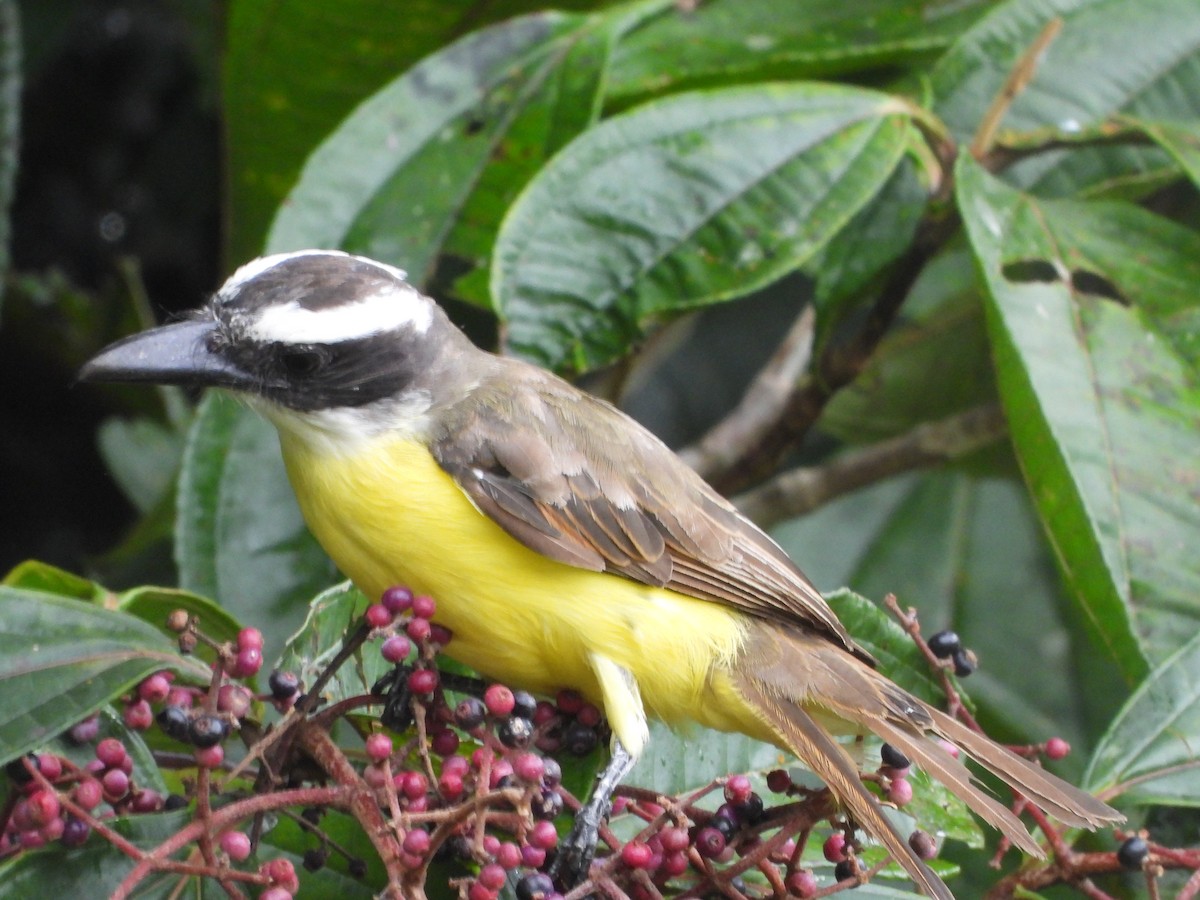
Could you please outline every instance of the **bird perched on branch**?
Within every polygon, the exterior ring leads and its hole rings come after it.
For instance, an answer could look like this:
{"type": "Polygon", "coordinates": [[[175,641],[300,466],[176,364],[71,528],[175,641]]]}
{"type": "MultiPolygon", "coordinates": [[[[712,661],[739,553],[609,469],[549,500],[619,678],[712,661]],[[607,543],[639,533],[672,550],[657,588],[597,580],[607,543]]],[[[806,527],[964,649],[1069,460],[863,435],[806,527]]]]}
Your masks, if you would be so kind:
{"type": "Polygon", "coordinates": [[[331,251],[307,251],[260,258],[239,269],[195,317],[129,337],[98,354],[80,374],[83,379],[216,386],[238,392],[276,426],[289,477],[309,528],[339,567],[369,598],[398,583],[438,598],[439,619],[454,635],[444,652],[491,678],[540,693],[573,688],[603,708],[614,732],[614,756],[580,821],[592,822],[573,849],[585,861],[610,792],[647,744],[647,715],[743,733],[788,749],[826,783],[855,822],[883,844],[927,895],[945,899],[953,896],[892,825],[835,734],[876,734],[942,783],[1025,852],[1042,853],[1010,809],[977,786],[965,766],[934,739],[944,739],[1066,825],[1092,828],[1121,818],[1114,810],[909,694],[877,671],[814,587],[777,544],[707,485],[658,439],[620,411],[541,369],[479,350],[399,270],[379,262],[331,251]]]}

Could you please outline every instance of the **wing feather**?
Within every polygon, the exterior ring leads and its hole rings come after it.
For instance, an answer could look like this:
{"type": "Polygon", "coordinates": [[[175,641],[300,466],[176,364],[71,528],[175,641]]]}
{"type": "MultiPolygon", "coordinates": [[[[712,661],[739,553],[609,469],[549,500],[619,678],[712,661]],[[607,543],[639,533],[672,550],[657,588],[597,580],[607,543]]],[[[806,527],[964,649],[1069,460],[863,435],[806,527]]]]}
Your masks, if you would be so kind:
{"type": "Polygon", "coordinates": [[[762,618],[812,627],[867,661],[868,655],[856,647],[821,595],[778,545],[703,481],[657,438],[617,409],[532,366],[498,358],[495,372],[466,398],[444,410],[431,448],[437,460],[482,511],[530,549],[570,565],[605,571],[735,607],[762,618]]]}

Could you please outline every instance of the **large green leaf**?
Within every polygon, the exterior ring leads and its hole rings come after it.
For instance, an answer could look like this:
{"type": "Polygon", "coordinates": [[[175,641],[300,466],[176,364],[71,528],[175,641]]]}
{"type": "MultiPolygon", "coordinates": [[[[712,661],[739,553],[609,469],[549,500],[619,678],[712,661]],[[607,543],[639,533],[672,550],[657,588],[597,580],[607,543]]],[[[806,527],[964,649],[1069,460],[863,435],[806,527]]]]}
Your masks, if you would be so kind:
{"type": "MultiPolygon", "coordinates": [[[[1039,60],[1031,83],[1014,98],[1002,121],[1001,140],[1008,134],[1045,130],[1071,134],[1123,113],[1160,120],[1190,120],[1200,117],[1200,4],[1169,0],[1009,0],[964,35],[932,71],[931,81],[936,99],[935,108],[960,140],[967,142],[979,126],[981,116],[1000,92],[1010,72],[1052,17],[1062,17],[1062,29],[1039,60]]],[[[1153,147],[1106,147],[1041,154],[1018,165],[1010,175],[1019,184],[1061,194],[1099,190],[1122,182],[1143,180],[1153,183],[1163,171],[1176,169],[1169,155],[1153,147]]]]}
{"type": "MultiPolygon", "coordinates": [[[[229,259],[238,261],[258,254],[272,216],[300,173],[304,160],[352,109],[402,71],[468,31],[499,19],[544,8],[539,0],[509,0],[502,4],[481,4],[473,0],[408,0],[401,6],[390,0],[340,0],[336,3],[300,3],[283,7],[257,0],[231,0],[224,30],[228,37],[223,58],[222,109],[227,141],[230,203],[228,243],[229,259]]],[[[557,8],[590,8],[596,0],[559,0],[557,8]]]]}
{"type": "Polygon", "coordinates": [[[1200,308],[1194,286],[1200,282],[1200,236],[1135,207],[1116,203],[1042,202],[1007,187],[964,158],[958,169],[959,203],[989,291],[988,320],[1000,388],[1020,463],[1076,599],[1086,613],[1095,637],[1131,682],[1146,671],[1142,650],[1159,659],[1195,632],[1200,616],[1200,496],[1193,462],[1200,458],[1200,341],[1197,336],[1200,308]]]}
{"type": "Polygon", "coordinates": [[[549,366],[586,369],[618,358],[654,319],[747,293],[795,269],[823,246],[881,188],[900,159],[907,141],[909,117],[902,102],[877,92],[818,84],[772,84],[692,93],[649,103],[598,125],[571,143],[535,177],[505,218],[493,258],[492,292],[512,349],[549,366]]]}
{"type": "Polygon", "coordinates": [[[651,19],[621,40],[614,53],[606,91],[608,101],[625,105],[632,99],[710,83],[727,84],[776,78],[824,78],[847,72],[919,61],[943,49],[991,4],[991,0],[947,4],[939,0],[852,0],[832,4],[824,0],[712,0],[684,13],[676,7],[651,19]]]}
{"type": "Polygon", "coordinates": [[[182,587],[217,600],[244,624],[260,628],[268,638],[268,649],[279,646],[302,621],[310,598],[337,579],[335,568],[306,529],[282,464],[275,431],[263,420],[221,393],[210,392],[201,403],[189,434],[178,487],[176,553],[182,587]]]}
{"type": "Polygon", "coordinates": [[[1200,759],[1195,751],[1200,739],[1200,636],[1194,636],[1174,654],[1163,661],[1137,689],[1114,720],[1095,752],[1085,777],[1086,789],[1110,799],[1119,796],[1136,803],[1200,806],[1200,759]]]}
{"type": "Polygon", "coordinates": [[[164,669],[185,671],[200,679],[207,676],[207,667],[193,659],[181,656],[173,641],[140,619],[68,597],[33,590],[6,586],[0,587],[0,714],[0,761],[11,759],[38,746],[101,707],[151,673],[164,669]]]}
{"type": "Polygon", "coordinates": [[[296,186],[279,210],[268,239],[268,250],[277,251],[317,247],[340,247],[406,267],[416,284],[428,285],[437,270],[460,275],[486,263],[501,217],[523,184],[556,149],[590,124],[599,108],[599,92],[611,43],[632,13],[578,17],[547,12],[498,24],[450,44],[400,76],[358,107],[310,157],[296,186]]]}

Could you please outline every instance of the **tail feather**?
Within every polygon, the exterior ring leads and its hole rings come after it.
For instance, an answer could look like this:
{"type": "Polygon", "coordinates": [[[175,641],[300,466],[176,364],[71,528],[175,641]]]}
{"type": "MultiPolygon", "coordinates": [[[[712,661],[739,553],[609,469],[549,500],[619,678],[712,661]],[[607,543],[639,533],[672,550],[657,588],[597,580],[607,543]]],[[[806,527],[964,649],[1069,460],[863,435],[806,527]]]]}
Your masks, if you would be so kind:
{"type": "Polygon", "coordinates": [[[856,822],[881,843],[927,895],[938,900],[954,900],[953,895],[930,868],[919,859],[883,812],[878,800],[862,783],[858,768],[848,753],[802,707],[769,693],[755,680],[737,673],[735,679],[739,692],[767,721],[804,764],[822,779],[849,811],[856,822]]]}

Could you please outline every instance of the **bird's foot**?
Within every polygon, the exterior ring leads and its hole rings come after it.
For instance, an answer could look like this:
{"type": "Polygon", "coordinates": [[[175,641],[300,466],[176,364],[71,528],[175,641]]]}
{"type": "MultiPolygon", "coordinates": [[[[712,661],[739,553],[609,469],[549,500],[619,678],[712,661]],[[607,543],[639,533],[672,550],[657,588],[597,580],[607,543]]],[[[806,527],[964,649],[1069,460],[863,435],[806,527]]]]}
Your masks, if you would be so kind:
{"type": "Polygon", "coordinates": [[[598,776],[589,801],[576,813],[574,826],[565,840],[561,842],[549,873],[557,885],[565,892],[578,885],[587,877],[598,844],[600,827],[607,820],[612,808],[612,795],[617,786],[633,767],[635,760],[619,741],[614,740],[612,758],[598,776]]]}

